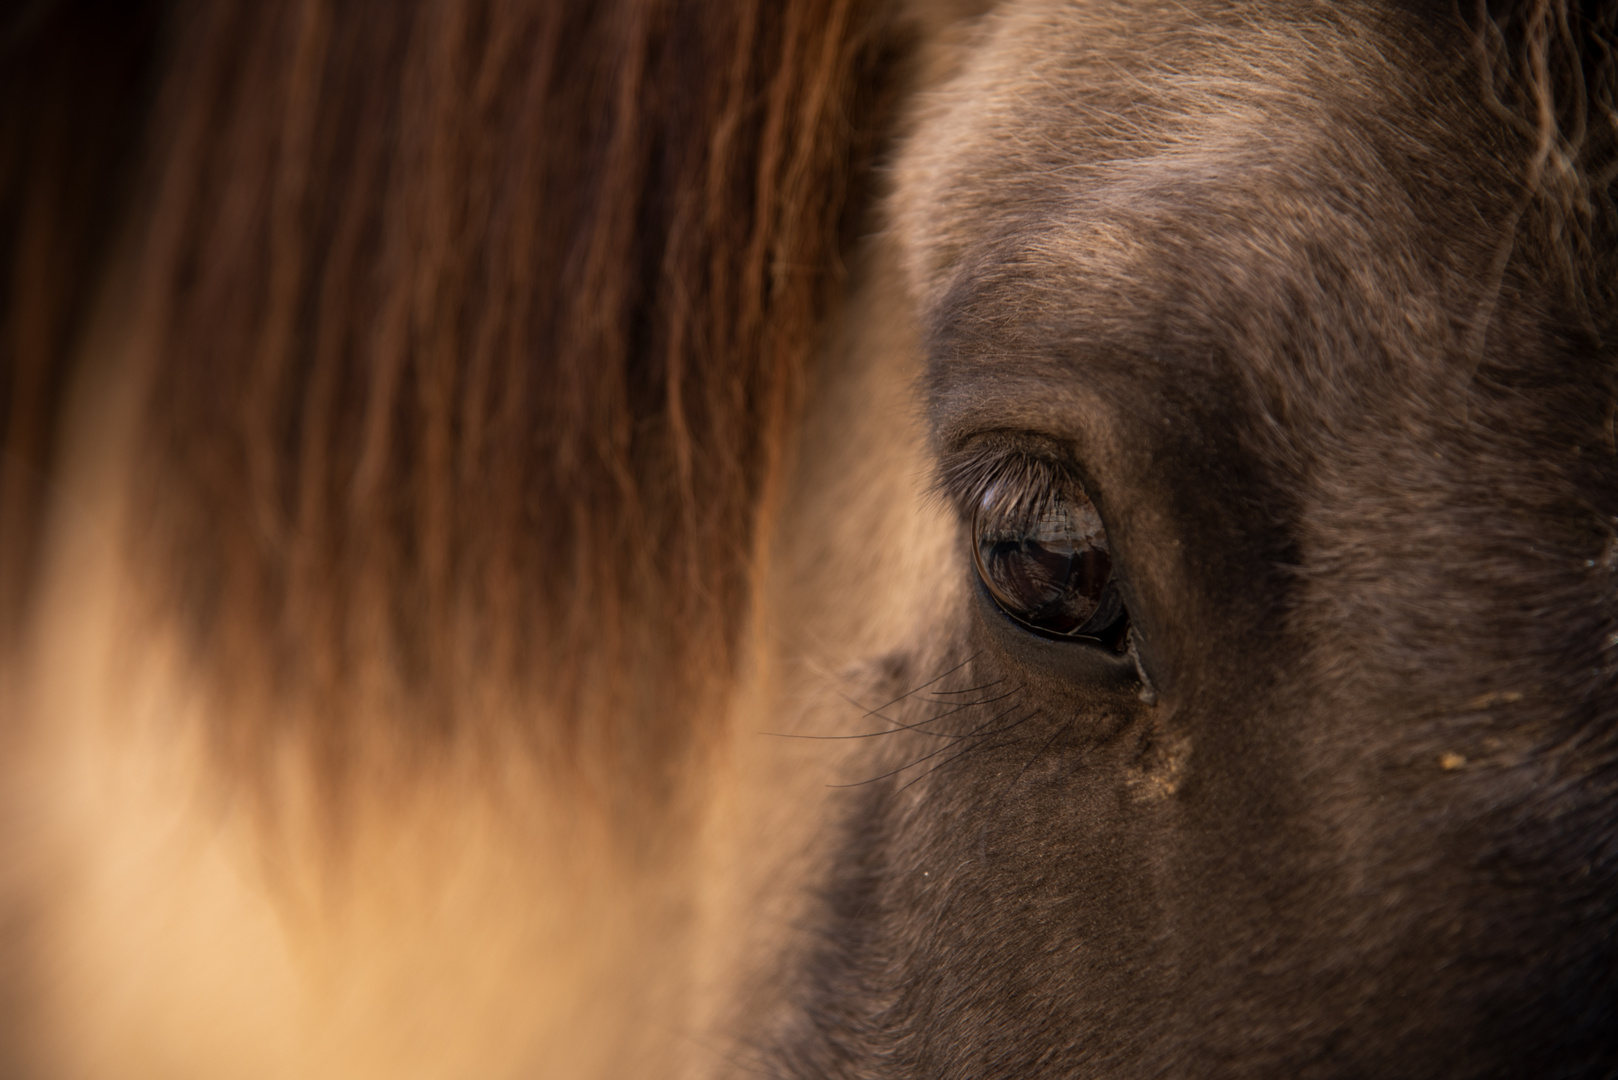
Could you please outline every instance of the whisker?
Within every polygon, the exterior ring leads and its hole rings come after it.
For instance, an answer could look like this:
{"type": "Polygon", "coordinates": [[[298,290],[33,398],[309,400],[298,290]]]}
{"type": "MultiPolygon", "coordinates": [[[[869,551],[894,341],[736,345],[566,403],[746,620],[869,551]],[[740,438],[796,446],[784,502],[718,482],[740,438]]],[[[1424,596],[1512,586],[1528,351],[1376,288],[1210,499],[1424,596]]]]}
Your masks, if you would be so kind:
{"type": "MultiPolygon", "coordinates": [[[[976,708],[1013,698],[1026,687],[1020,685],[1005,693],[996,696],[958,704],[933,716],[904,727],[910,730],[920,730],[926,725],[934,723],[972,708],[976,708]]],[[[931,735],[942,734],[923,731],[921,733],[931,735]]],[[[897,723],[891,719],[882,717],[892,723],[897,723]]]]}
{"type": "Polygon", "coordinates": [[[931,692],[931,696],[939,696],[970,693],[979,690],[988,689],[999,684],[1005,680],[994,680],[993,682],[959,690],[937,690],[931,692]]]}
{"type": "MultiPolygon", "coordinates": [[[[918,685],[889,701],[866,712],[864,716],[870,716],[887,709],[897,704],[944,679],[972,663],[982,652],[973,654],[953,667],[946,670],[928,681],[918,685]]],[[[860,703],[844,695],[840,695],[851,704],[863,708],[860,703]]]]}
{"type": "MultiPolygon", "coordinates": [[[[1013,739],[991,744],[987,746],[973,745],[966,747],[956,754],[939,763],[900,787],[894,794],[902,792],[917,782],[958,761],[970,753],[1015,745],[1022,740],[1013,739]]],[[[1021,719],[1004,730],[1010,730],[1039,714],[1037,710],[1026,715],[1021,719]]]]}
{"type": "MultiPolygon", "coordinates": [[[[864,713],[862,718],[876,718],[894,726],[885,730],[873,732],[833,735],[818,735],[761,731],[756,734],[785,738],[826,741],[872,738],[906,731],[910,731],[936,738],[947,738],[954,737],[946,733],[926,731],[925,727],[969,709],[983,706],[1012,698],[1025,687],[1019,686],[1003,694],[967,702],[952,703],[952,707],[937,714],[912,723],[904,723],[875,710],[864,713]]],[[[982,689],[999,684],[1002,680],[975,689],[982,689]]]]}
{"type": "MultiPolygon", "coordinates": [[[[1038,712],[1030,713],[1004,727],[987,730],[990,724],[1015,710],[1008,708],[997,713],[972,730],[956,735],[945,735],[937,733],[924,733],[947,739],[946,744],[924,755],[885,773],[857,782],[842,784],[827,784],[833,788],[847,788],[856,787],[893,777],[950,750],[959,743],[969,740],[991,737],[1013,729],[1038,712]]],[[[967,750],[975,749],[969,746],[967,750]]]]}

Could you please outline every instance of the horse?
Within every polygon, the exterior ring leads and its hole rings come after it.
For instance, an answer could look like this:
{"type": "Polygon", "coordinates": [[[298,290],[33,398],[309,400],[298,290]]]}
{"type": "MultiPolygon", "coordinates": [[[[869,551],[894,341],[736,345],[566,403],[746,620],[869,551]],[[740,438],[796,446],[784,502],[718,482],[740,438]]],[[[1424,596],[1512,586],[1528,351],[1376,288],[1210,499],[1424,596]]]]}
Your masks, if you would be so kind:
{"type": "Polygon", "coordinates": [[[1618,118],[1610,0],[455,0],[34,0],[0,20],[0,446],[0,678],[4,1075],[40,1080],[154,1077],[1451,1078],[1618,1076],[1618,118]]]}

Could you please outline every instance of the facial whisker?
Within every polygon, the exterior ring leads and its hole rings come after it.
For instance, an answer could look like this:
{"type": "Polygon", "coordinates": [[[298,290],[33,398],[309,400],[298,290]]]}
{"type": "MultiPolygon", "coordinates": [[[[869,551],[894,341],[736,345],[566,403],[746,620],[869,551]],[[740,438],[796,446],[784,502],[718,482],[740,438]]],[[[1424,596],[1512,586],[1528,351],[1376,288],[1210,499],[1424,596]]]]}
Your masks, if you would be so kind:
{"type": "Polygon", "coordinates": [[[935,690],[930,692],[930,696],[939,697],[939,696],[971,693],[980,690],[985,690],[1001,684],[1004,680],[998,679],[991,682],[972,687],[956,690],[935,690]]]}
{"type": "MultiPolygon", "coordinates": [[[[892,718],[877,710],[864,713],[862,718],[876,718],[894,726],[882,731],[834,735],[817,735],[760,731],[759,735],[820,741],[834,741],[872,738],[909,731],[936,738],[956,738],[949,733],[926,731],[925,727],[969,709],[995,703],[1012,697],[1021,690],[1020,686],[1002,695],[965,702],[952,703],[951,707],[933,716],[911,723],[905,723],[892,718]]],[[[973,689],[981,689],[1000,684],[1001,680],[973,689]]],[[[844,696],[852,705],[856,703],[844,696]]]]}
{"type": "MultiPolygon", "coordinates": [[[[911,730],[919,730],[925,725],[931,724],[958,714],[969,709],[989,705],[1015,697],[1024,688],[1020,686],[1001,695],[957,704],[951,708],[908,726],[911,730]]],[[[930,732],[922,732],[926,734],[935,734],[930,732]]]]}
{"type": "MultiPolygon", "coordinates": [[[[941,769],[960,760],[967,755],[976,751],[994,749],[1015,745],[1021,740],[1014,739],[985,746],[973,745],[965,748],[902,785],[895,794],[902,792],[919,781],[934,774],[941,769]]],[[[1036,715],[1037,711],[1025,715],[1022,719],[1011,725],[1006,730],[1010,730],[1036,715]]]]}
{"type": "MultiPolygon", "coordinates": [[[[881,712],[932,686],[972,663],[981,653],[974,653],[958,664],[948,669],[931,679],[908,690],[884,704],[869,709],[864,715],[871,716],[881,712]]],[[[855,707],[865,708],[858,702],[842,694],[855,707]]]]}
{"type": "MultiPolygon", "coordinates": [[[[957,744],[971,740],[978,740],[1002,734],[1014,729],[1037,714],[1037,710],[1026,714],[1009,724],[1000,727],[990,728],[991,724],[1015,710],[1008,708],[998,712],[970,731],[955,735],[945,735],[937,733],[922,733],[949,740],[945,744],[922,756],[887,772],[855,783],[826,785],[835,788],[857,787],[896,776],[953,749],[957,744]]],[[[979,747],[969,746],[962,753],[979,747]]]]}

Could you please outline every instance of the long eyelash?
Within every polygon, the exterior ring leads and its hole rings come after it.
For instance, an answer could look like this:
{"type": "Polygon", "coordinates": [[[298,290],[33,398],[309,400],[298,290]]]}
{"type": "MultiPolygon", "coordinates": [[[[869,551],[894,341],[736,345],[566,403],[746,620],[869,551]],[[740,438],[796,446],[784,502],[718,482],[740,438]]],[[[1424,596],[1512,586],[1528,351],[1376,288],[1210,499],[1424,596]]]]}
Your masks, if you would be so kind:
{"type": "Polygon", "coordinates": [[[967,513],[991,499],[999,512],[1009,517],[1037,516],[1046,512],[1077,484],[1068,471],[1052,461],[1020,451],[1008,452],[989,443],[980,451],[959,456],[942,467],[938,487],[939,493],[967,513]]]}

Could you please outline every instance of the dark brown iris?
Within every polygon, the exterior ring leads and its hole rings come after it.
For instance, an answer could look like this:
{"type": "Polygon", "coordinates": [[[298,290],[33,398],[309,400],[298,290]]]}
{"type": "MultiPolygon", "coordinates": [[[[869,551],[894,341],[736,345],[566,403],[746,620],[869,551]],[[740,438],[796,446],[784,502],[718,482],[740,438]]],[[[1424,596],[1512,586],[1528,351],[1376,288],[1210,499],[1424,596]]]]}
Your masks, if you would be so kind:
{"type": "Polygon", "coordinates": [[[976,514],[974,554],[979,574],[994,599],[1006,612],[1030,627],[1056,635],[1091,637],[1101,635],[1123,615],[1122,600],[1112,578],[1112,561],[1104,528],[1094,505],[1078,490],[1033,501],[1001,499],[997,488],[984,497],[976,514]]]}

